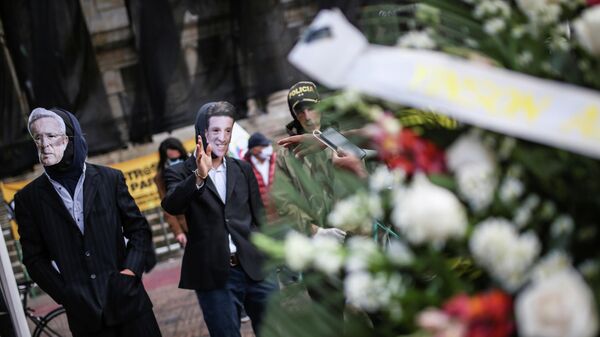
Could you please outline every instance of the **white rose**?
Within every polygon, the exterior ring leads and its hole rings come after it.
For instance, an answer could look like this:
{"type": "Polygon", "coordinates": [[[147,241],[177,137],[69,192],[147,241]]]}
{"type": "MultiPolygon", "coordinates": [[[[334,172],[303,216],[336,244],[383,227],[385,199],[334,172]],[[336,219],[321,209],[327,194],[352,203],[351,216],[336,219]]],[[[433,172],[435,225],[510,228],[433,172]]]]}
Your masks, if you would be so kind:
{"type": "Polygon", "coordinates": [[[479,165],[486,166],[493,169],[495,166],[495,159],[491,151],[484,146],[478,133],[474,132],[470,132],[459,137],[446,151],[446,155],[448,166],[454,172],[460,171],[463,167],[473,165],[479,165]]]}
{"type": "MultiPolygon", "coordinates": [[[[374,275],[363,271],[348,274],[344,281],[344,293],[347,299],[348,303],[368,312],[372,312],[380,309],[389,307],[393,298],[402,294],[406,291],[399,275],[388,276],[382,273],[378,273],[374,275]]],[[[402,308],[394,307],[393,309],[397,311],[402,308]]]]}
{"type": "Polygon", "coordinates": [[[361,209],[358,198],[354,195],[346,199],[341,200],[335,204],[333,209],[328,216],[328,223],[332,226],[346,230],[353,230],[364,225],[360,222],[364,221],[363,212],[356,212],[361,209]]]}
{"type": "Polygon", "coordinates": [[[600,34],[597,33],[600,31],[600,6],[594,6],[585,10],[579,19],[576,20],[574,24],[577,37],[577,39],[583,48],[591,54],[595,56],[600,56],[600,34]]]}
{"type": "Polygon", "coordinates": [[[570,268],[530,284],[517,298],[515,306],[516,317],[519,335],[525,337],[592,337],[597,335],[598,329],[598,322],[593,293],[578,273],[574,269],[570,268]]]}
{"type": "Polygon", "coordinates": [[[297,271],[301,271],[307,268],[312,262],[315,255],[311,240],[307,237],[295,231],[290,231],[287,235],[284,245],[286,262],[291,269],[297,271]]]}
{"type": "Polygon", "coordinates": [[[404,181],[406,172],[398,169],[393,171],[389,171],[389,170],[385,165],[381,165],[370,175],[369,180],[369,186],[372,192],[379,192],[383,190],[390,189],[404,181]]]}
{"type": "Polygon", "coordinates": [[[490,218],[477,225],[474,230],[469,243],[470,250],[477,263],[482,266],[509,291],[513,291],[523,284],[526,279],[526,272],[540,252],[540,243],[536,236],[532,233],[518,234],[515,225],[504,219],[498,218],[490,218]]]}
{"type": "Polygon", "coordinates": [[[455,175],[458,187],[458,192],[466,201],[471,209],[476,212],[482,211],[490,205],[493,199],[497,183],[497,178],[494,169],[486,164],[470,164],[462,167],[455,175]]]}
{"type": "Polygon", "coordinates": [[[314,258],[314,267],[319,270],[328,275],[334,275],[340,270],[343,265],[343,251],[341,246],[337,239],[330,237],[319,236],[312,239],[312,242],[315,253],[314,258]]]}
{"type": "Polygon", "coordinates": [[[330,225],[346,231],[361,233],[371,233],[374,220],[380,218],[383,214],[380,197],[376,194],[371,194],[367,195],[363,193],[358,193],[336,203],[333,209],[327,218],[330,225]]]}
{"type": "Polygon", "coordinates": [[[356,236],[349,239],[347,244],[348,254],[346,261],[346,270],[351,272],[363,270],[367,270],[371,261],[379,255],[378,247],[374,241],[370,238],[360,236],[356,236]]]}
{"type": "Polygon", "coordinates": [[[512,202],[518,198],[522,195],[525,189],[523,184],[518,178],[507,176],[503,181],[499,189],[499,194],[500,200],[505,203],[512,202]]]}
{"type": "Polygon", "coordinates": [[[497,182],[495,171],[496,162],[492,152],[483,144],[479,131],[474,129],[470,132],[461,136],[447,149],[447,162],[450,169],[455,172],[459,193],[468,203],[476,213],[486,208],[493,201],[493,195],[497,182]]]}
{"type": "Polygon", "coordinates": [[[414,254],[404,242],[397,240],[392,240],[387,248],[386,252],[387,258],[393,263],[399,266],[403,266],[411,264],[414,260],[414,254]]]}
{"type": "MultiPolygon", "coordinates": [[[[357,307],[367,311],[376,311],[380,306],[376,298],[378,285],[374,284],[376,282],[370,273],[366,272],[355,272],[347,276],[344,281],[344,292],[348,302],[357,307]]],[[[382,284],[378,286],[384,286],[382,284]]]]}
{"type": "Polygon", "coordinates": [[[395,200],[395,205],[392,215],[392,221],[396,228],[404,234],[408,241],[414,244],[430,243],[438,247],[443,246],[448,239],[464,237],[467,225],[466,213],[464,208],[453,193],[443,188],[432,184],[424,175],[417,175],[409,188],[403,191],[398,191],[395,200]]]}

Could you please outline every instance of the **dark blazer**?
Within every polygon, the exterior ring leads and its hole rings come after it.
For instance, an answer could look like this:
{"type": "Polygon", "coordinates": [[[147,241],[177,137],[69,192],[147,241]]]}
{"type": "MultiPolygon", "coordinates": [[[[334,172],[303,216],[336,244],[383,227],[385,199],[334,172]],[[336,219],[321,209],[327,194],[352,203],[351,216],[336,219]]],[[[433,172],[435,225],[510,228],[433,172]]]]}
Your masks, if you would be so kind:
{"type": "Polygon", "coordinates": [[[200,190],[196,186],[196,178],[192,171],[196,168],[195,156],[191,156],[183,163],[165,169],[164,176],[168,192],[162,203],[162,207],[171,214],[185,214],[188,226],[188,239],[182,262],[181,278],[179,286],[186,289],[209,290],[223,286],[228,278],[230,266],[229,261],[230,254],[228,236],[228,232],[236,246],[241,266],[250,278],[256,281],[264,280],[262,268],[263,256],[250,241],[250,235],[261,226],[264,212],[256,179],[249,164],[243,161],[226,157],[226,204],[222,202],[211,179],[207,178],[200,190]]]}
{"type": "Polygon", "coordinates": [[[32,279],[57,302],[63,305],[66,309],[71,330],[83,334],[99,331],[103,325],[115,325],[131,319],[151,309],[152,305],[143,287],[140,277],[143,271],[147,248],[150,243],[151,235],[148,224],[129,193],[122,173],[114,169],[87,163],[83,188],[84,230],[82,234],[46,175],[41,175],[15,195],[15,208],[23,254],[23,261],[32,279]],[[132,270],[137,277],[123,275],[118,272],[126,268],[132,270]],[[50,264],[55,261],[60,273],[50,264]],[[125,245],[124,237],[129,240],[125,245]]]}

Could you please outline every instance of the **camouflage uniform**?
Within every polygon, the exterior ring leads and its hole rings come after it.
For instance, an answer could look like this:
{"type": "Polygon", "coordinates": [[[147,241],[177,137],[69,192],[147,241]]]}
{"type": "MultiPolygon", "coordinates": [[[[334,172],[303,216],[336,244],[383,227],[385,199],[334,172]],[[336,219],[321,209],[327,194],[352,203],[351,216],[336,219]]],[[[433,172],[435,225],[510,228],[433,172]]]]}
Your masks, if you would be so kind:
{"type": "Polygon", "coordinates": [[[331,153],[329,149],[305,156],[303,159],[297,159],[290,150],[283,148],[279,150],[276,162],[275,182],[272,191],[272,197],[277,206],[278,216],[287,218],[298,230],[309,235],[311,224],[326,228],[326,218],[330,211],[334,198],[334,176],[331,161],[331,153]]]}

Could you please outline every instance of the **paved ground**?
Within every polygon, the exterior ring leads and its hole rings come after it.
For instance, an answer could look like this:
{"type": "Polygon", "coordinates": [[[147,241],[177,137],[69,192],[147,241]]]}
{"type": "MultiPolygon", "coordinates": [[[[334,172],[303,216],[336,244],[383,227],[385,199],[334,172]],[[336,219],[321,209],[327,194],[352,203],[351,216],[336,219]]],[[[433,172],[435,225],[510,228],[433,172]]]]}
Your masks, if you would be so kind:
{"type": "MultiPolygon", "coordinates": [[[[154,312],[156,316],[163,336],[166,337],[209,337],[208,331],[202,317],[198,302],[194,292],[190,290],[181,290],[177,286],[179,280],[180,266],[180,256],[158,264],[150,273],[144,276],[143,281],[152,301],[154,305],[154,312]]],[[[39,313],[47,312],[57,306],[47,295],[42,295],[32,300],[29,306],[35,309],[39,313]]],[[[254,337],[250,322],[242,323],[242,337],[254,337]]]]}

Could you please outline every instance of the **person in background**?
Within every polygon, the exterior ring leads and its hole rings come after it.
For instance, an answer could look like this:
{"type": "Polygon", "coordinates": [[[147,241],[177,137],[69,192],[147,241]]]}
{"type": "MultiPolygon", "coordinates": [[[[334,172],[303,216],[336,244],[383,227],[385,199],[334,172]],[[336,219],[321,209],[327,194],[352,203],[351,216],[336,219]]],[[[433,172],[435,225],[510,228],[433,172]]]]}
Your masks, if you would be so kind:
{"type": "Polygon", "coordinates": [[[115,169],[86,162],[87,145],[78,121],[73,114],[61,109],[35,108],[29,117],[28,130],[36,146],[44,172],[15,195],[15,212],[23,255],[23,261],[31,278],[53,299],[65,307],[70,329],[74,336],[99,337],[162,336],[152,309],[152,304],[144,288],[141,278],[152,238],[149,226],[128,190],[123,173],[115,169]]]}
{"type": "Polygon", "coordinates": [[[259,132],[255,132],[250,137],[248,141],[247,151],[243,159],[251,164],[254,174],[257,180],[261,197],[266,210],[267,220],[271,221],[275,219],[276,214],[276,210],[270,201],[270,192],[274,177],[276,158],[271,141],[259,132]]]}
{"type": "MultiPolygon", "coordinates": [[[[159,155],[159,161],[157,167],[157,172],[154,179],[161,201],[163,200],[166,194],[166,187],[164,177],[164,173],[165,169],[184,162],[188,157],[187,153],[181,141],[176,138],[170,137],[161,142],[158,149],[159,155]]],[[[175,237],[182,247],[186,247],[188,229],[185,216],[181,214],[177,215],[173,215],[163,210],[164,217],[175,237]]]]}

